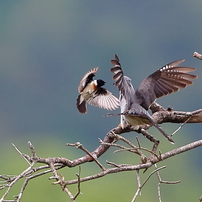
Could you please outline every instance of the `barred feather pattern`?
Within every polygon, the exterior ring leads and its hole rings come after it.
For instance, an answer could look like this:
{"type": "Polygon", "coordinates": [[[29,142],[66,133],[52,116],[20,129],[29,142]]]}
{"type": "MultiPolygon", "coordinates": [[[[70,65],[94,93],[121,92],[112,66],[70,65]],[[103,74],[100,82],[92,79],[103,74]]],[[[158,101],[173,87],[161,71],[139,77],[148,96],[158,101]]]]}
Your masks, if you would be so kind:
{"type": "MultiPolygon", "coordinates": [[[[195,71],[195,68],[182,66],[178,67],[184,60],[178,60],[165,65],[142,81],[140,85],[136,91],[135,91],[135,96],[139,103],[147,110],[151,104],[158,98],[170,94],[188,86],[194,82],[190,81],[198,77],[195,75],[189,74],[189,72],[195,71]]],[[[114,73],[113,79],[115,80],[115,84],[123,95],[129,97],[129,95],[134,94],[134,92],[131,93],[132,88],[131,79],[125,76],[124,75],[123,71],[119,62],[118,56],[115,56],[115,60],[110,60],[114,66],[111,70],[112,73],[114,73]]],[[[133,99],[135,98],[130,98],[133,99]]]]}
{"type": "Polygon", "coordinates": [[[113,65],[110,71],[114,74],[113,77],[114,83],[117,87],[120,93],[121,122],[122,129],[129,123],[133,128],[137,129],[139,126],[139,124],[145,124],[154,125],[169,141],[173,143],[173,141],[154,121],[147,111],[152,103],[158,98],[162,97],[177,91],[188,86],[192,84],[192,80],[198,77],[194,75],[188,73],[196,70],[194,69],[196,68],[180,66],[182,67],[177,66],[185,60],[178,60],[170,63],[164,66],[159,69],[142,81],[140,85],[135,92],[130,78],[124,75],[119,59],[117,55],[115,55],[115,59],[110,61],[113,65]]]}

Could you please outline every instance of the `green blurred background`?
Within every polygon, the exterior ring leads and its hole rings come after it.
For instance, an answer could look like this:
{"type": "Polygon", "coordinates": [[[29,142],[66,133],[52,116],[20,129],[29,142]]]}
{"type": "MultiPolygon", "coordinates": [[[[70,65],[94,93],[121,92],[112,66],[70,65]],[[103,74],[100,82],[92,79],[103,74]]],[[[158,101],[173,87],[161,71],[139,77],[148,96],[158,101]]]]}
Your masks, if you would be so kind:
{"type": "MultiPolygon", "coordinates": [[[[0,174],[18,174],[28,166],[10,144],[14,143],[24,153],[31,154],[26,141],[31,141],[34,145],[39,156],[44,157],[60,156],[72,159],[82,156],[83,152],[65,146],[66,142],[72,143],[79,141],[92,152],[99,144],[98,138],[103,138],[108,131],[119,123],[119,117],[104,117],[108,111],[94,107],[88,105],[88,114],[84,115],[79,114],[75,106],[75,100],[78,94],[77,87],[80,80],[87,71],[94,67],[99,66],[100,68],[96,78],[102,78],[107,82],[105,87],[118,96],[117,90],[112,84],[112,75],[109,70],[111,66],[110,61],[116,53],[119,57],[126,75],[132,78],[134,86],[138,85],[144,78],[165,64],[178,59],[185,59],[184,65],[197,68],[196,74],[200,77],[193,84],[184,90],[161,99],[157,101],[165,107],[170,106],[177,110],[189,111],[201,108],[202,62],[192,57],[194,51],[202,52],[202,0],[173,0],[167,1],[155,0],[103,1],[53,0],[38,0],[32,1],[26,0],[0,0],[0,118],[0,174]]],[[[202,160],[200,147],[192,151],[177,156],[160,164],[168,167],[161,172],[163,180],[182,180],[182,184],[172,185],[162,185],[161,194],[164,202],[177,201],[197,201],[202,194],[201,185],[202,178],[201,173],[202,160]]],[[[131,201],[137,186],[134,172],[113,175],[82,184],[83,195],[79,196],[78,201],[94,201],[98,202],[109,201],[131,201]]],[[[70,201],[64,192],[57,186],[50,185],[52,181],[47,179],[52,175],[47,175],[30,182],[22,201],[70,201]]],[[[161,141],[160,149],[162,153],[196,140],[200,139],[202,124],[186,124],[174,137],[176,144],[172,145],[154,129],[149,130],[161,141]]],[[[122,153],[113,154],[111,149],[99,159],[105,165],[105,159],[119,163],[138,163],[139,159],[130,154],[122,153]]],[[[157,180],[154,175],[143,190],[137,201],[158,201],[157,194],[157,180]]],[[[82,166],[82,176],[86,176],[100,171],[93,162],[82,166]]],[[[64,175],[66,179],[74,179],[79,168],[65,169],[59,172],[64,175]]],[[[167,133],[171,133],[179,126],[175,124],[163,124],[163,128],[167,133]]],[[[143,145],[151,148],[151,144],[140,135],[137,136],[143,145]]],[[[10,196],[16,195],[20,187],[20,182],[14,188],[10,196]]],[[[135,133],[125,134],[131,141],[135,142],[135,133]]],[[[76,191],[76,185],[69,188],[74,194],[76,191]]],[[[141,174],[143,180],[152,169],[145,174],[141,174]]],[[[3,189],[0,194],[4,193],[3,189]]]]}

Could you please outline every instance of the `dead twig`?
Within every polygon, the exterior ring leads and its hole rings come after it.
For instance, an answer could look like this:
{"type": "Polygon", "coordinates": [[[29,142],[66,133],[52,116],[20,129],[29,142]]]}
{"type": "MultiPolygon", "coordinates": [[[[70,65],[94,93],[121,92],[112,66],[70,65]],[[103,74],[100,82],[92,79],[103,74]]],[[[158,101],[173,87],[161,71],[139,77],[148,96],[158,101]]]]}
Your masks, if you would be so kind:
{"type": "Polygon", "coordinates": [[[102,165],[97,159],[97,156],[92,154],[93,153],[90,153],[87,149],[86,150],[80,142],[78,142],[74,144],[67,143],[66,145],[69,146],[75,146],[75,147],[80,149],[89,155],[97,164],[101,169],[103,172],[105,169],[102,165]]]}
{"type": "Polygon", "coordinates": [[[136,172],[136,176],[138,184],[138,187],[136,192],[134,196],[133,197],[132,201],[130,202],[134,202],[139,194],[140,194],[141,190],[153,174],[160,170],[165,168],[165,166],[161,166],[163,167],[158,168],[151,172],[142,184],[142,186],[140,180],[139,172],[140,171],[136,172]]]}
{"type": "Polygon", "coordinates": [[[202,54],[198,53],[199,52],[194,52],[193,55],[193,57],[197,57],[195,58],[202,60],[202,54]]]}

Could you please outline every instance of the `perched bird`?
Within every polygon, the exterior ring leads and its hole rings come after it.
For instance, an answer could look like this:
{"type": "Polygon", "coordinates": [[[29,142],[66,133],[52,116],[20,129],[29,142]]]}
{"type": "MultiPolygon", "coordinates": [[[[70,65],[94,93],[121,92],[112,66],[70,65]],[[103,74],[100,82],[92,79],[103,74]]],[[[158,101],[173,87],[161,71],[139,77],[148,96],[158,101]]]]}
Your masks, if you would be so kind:
{"type": "Polygon", "coordinates": [[[115,59],[110,62],[115,66],[111,68],[111,72],[114,73],[113,79],[115,80],[115,84],[118,88],[120,95],[119,99],[120,103],[121,113],[117,115],[121,115],[121,127],[124,128],[129,124],[136,130],[142,125],[152,125],[156,127],[170,142],[175,143],[160,127],[153,119],[151,115],[148,112],[150,105],[158,98],[170,94],[179,90],[187,86],[192,84],[191,78],[192,79],[198,78],[196,77],[198,76],[187,73],[194,71],[196,68],[186,67],[176,67],[185,60],[178,60],[170,63],[164,66],[159,69],[142,81],[140,85],[136,90],[134,89],[130,78],[124,75],[119,59],[117,55],[115,55],[115,59]]]}
{"type": "Polygon", "coordinates": [[[98,67],[96,67],[87,72],[81,80],[79,85],[78,88],[78,92],[80,93],[78,96],[76,104],[78,109],[80,113],[86,113],[87,111],[86,102],[89,104],[103,108],[109,110],[113,110],[119,107],[119,99],[117,98],[110,92],[104,88],[101,87],[106,83],[104,81],[100,79],[96,80],[93,80],[93,78],[98,70],[98,67]]]}

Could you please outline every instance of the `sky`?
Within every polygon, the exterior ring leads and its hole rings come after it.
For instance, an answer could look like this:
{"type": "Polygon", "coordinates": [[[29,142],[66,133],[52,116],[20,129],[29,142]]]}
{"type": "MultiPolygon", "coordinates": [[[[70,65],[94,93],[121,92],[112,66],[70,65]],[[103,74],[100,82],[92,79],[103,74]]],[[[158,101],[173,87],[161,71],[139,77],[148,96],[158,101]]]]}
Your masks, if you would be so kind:
{"type": "MultiPolygon", "coordinates": [[[[98,138],[102,138],[112,128],[117,126],[119,122],[119,117],[104,117],[109,111],[90,106],[88,106],[88,114],[84,115],[79,114],[75,105],[78,94],[77,88],[80,80],[87,71],[98,66],[99,70],[95,78],[101,78],[106,81],[106,88],[118,96],[117,88],[113,85],[110,60],[117,54],[120,59],[124,73],[132,79],[133,84],[137,87],[142,80],[162,66],[170,62],[180,59],[185,59],[183,65],[197,68],[195,73],[199,76],[192,86],[158,100],[165,108],[170,106],[176,110],[189,111],[201,108],[202,62],[192,56],[194,51],[202,52],[202,40],[201,36],[202,30],[201,22],[202,16],[202,1],[198,0],[187,1],[189,0],[168,1],[156,0],[152,1],[146,0],[112,1],[70,0],[40,0],[30,1],[21,0],[0,1],[0,112],[0,145],[7,148],[11,148],[11,142],[16,142],[23,145],[29,140],[42,145],[50,142],[59,143],[81,141],[91,149],[97,148],[98,138]]],[[[182,144],[200,139],[201,124],[191,125],[187,124],[180,131],[176,139],[183,139],[182,144]]],[[[170,132],[176,129],[179,125],[163,124],[163,128],[170,132]]],[[[196,162],[201,166],[202,160],[196,162]]],[[[157,132],[157,137],[161,136],[157,132]]]]}

